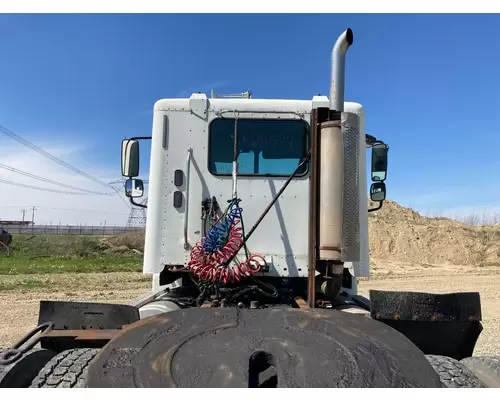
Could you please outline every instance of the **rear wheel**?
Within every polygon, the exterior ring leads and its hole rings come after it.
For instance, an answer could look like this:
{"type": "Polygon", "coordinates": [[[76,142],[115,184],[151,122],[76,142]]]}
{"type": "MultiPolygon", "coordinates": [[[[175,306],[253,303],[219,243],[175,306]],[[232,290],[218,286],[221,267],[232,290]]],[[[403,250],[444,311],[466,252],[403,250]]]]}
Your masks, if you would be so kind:
{"type": "Polygon", "coordinates": [[[481,357],[468,357],[460,361],[467,367],[484,383],[486,387],[491,388],[500,388],[500,357],[481,357]]]}
{"type": "Polygon", "coordinates": [[[88,367],[91,362],[100,349],[86,348],[78,348],[64,351],[52,358],[39,373],[37,377],[32,381],[31,388],[81,388],[87,386],[88,367]]]}
{"type": "Polygon", "coordinates": [[[41,369],[57,354],[53,351],[42,349],[32,349],[21,358],[13,363],[6,365],[0,365],[0,388],[28,388],[41,369]]]}
{"type": "Polygon", "coordinates": [[[485,386],[474,374],[469,368],[460,362],[450,357],[434,355],[426,355],[428,360],[438,374],[443,385],[448,388],[485,388],[485,386]]]}

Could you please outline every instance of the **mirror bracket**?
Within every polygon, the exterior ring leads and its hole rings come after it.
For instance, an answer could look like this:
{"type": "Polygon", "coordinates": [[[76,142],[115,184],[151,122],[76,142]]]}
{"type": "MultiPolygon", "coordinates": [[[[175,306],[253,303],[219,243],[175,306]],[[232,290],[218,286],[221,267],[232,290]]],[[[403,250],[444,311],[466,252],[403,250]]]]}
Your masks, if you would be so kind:
{"type": "Polygon", "coordinates": [[[143,208],[147,208],[147,205],[142,204],[138,203],[136,203],[132,197],[128,198],[130,199],[130,203],[135,206],[138,207],[143,208]]]}
{"type": "Polygon", "coordinates": [[[371,209],[368,209],[368,212],[372,212],[377,211],[381,209],[383,205],[383,201],[380,201],[378,206],[371,209]]]}
{"type": "Polygon", "coordinates": [[[134,206],[141,208],[147,208],[147,205],[142,204],[135,202],[134,198],[142,197],[144,194],[144,183],[141,179],[131,178],[125,182],[125,195],[130,199],[130,203],[134,206]],[[140,186],[141,187],[137,190],[140,190],[140,194],[136,194],[134,197],[133,189],[134,191],[133,186],[135,186],[135,182],[138,182],[140,186]],[[128,189],[126,188],[130,185],[131,187],[128,189]]]}

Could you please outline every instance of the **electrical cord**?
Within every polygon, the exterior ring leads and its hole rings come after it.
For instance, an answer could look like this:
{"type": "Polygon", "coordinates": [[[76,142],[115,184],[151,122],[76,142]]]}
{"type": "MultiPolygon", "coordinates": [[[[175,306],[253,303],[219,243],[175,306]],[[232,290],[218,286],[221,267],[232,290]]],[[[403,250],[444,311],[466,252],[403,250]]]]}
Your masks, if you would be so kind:
{"type": "Polygon", "coordinates": [[[256,254],[247,257],[245,261],[241,262],[235,258],[236,254],[241,248],[243,244],[243,236],[242,229],[239,225],[242,219],[242,213],[243,209],[239,206],[239,199],[232,199],[225,211],[212,228],[202,240],[193,247],[190,256],[190,260],[184,269],[190,271],[200,282],[198,283],[200,291],[203,293],[213,284],[230,284],[239,282],[257,273],[261,270],[261,263],[266,264],[265,258],[263,256],[256,254]]]}
{"type": "Polygon", "coordinates": [[[278,297],[278,291],[273,285],[262,282],[252,277],[252,280],[259,284],[257,285],[253,285],[247,286],[233,294],[229,295],[228,301],[234,301],[242,295],[251,291],[256,291],[266,297],[270,298],[274,298],[278,297]],[[271,291],[270,293],[257,286],[260,285],[271,291]]]}

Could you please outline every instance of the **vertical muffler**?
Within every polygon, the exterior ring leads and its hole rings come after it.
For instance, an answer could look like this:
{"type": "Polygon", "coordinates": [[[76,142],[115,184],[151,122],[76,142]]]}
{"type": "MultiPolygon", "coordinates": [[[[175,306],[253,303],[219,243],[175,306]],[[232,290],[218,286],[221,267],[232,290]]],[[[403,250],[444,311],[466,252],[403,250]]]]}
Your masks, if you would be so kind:
{"type": "Polygon", "coordinates": [[[320,146],[319,156],[320,160],[319,171],[319,233],[318,237],[319,261],[324,264],[325,277],[327,278],[321,286],[321,291],[330,298],[336,297],[339,293],[342,286],[344,266],[342,255],[343,234],[344,166],[344,144],[342,130],[342,113],[344,109],[345,75],[345,54],[353,42],[353,31],[348,29],[339,36],[333,47],[331,57],[331,75],[329,105],[329,118],[320,124],[319,140],[320,146]]]}

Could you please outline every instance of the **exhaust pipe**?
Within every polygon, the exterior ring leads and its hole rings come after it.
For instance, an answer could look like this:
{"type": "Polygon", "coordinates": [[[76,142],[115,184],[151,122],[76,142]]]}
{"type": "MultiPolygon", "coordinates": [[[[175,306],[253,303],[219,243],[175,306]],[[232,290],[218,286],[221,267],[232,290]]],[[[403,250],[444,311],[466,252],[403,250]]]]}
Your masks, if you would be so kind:
{"type": "Polygon", "coordinates": [[[334,111],[343,112],[344,110],[345,75],[345,55],[348,49],[353,44],[353,31],[349,28],[340,35],[333,47],[331,57],[331,78],[329,102],[329,108],[334,111]]]}
{"type": "Polygon", "coordinates": [[[344,173],[343,145],[341,119],[344,108],[345,66],[345,54],[353,42],[353,31],[348,29],[340,35],[332,49],[331,62],[331,80],[329,104],[330,112],[330,117],[320,125],[320,163],[319,184],[320,188],[319,249],[319,259],[325,263],[326,280],[321,287],[322,292],[330,298],[335,298],[340,292],[342,286],[344,266],[341,255],[342,240],[344,173]]]}

